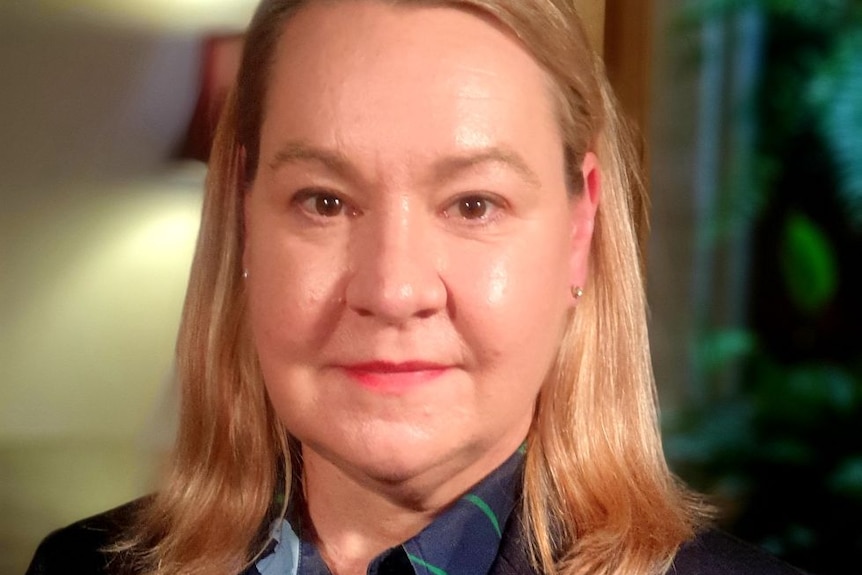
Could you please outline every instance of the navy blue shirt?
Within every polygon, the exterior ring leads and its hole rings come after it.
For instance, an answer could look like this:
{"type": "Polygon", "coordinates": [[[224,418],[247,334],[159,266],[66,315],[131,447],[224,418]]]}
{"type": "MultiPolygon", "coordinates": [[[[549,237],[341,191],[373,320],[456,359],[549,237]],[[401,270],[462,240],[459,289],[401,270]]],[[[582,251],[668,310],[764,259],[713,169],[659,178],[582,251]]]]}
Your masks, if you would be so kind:
{"type": "MultiPolygon", "coordinates": [[[[368,568],[367,575],[484,575],[488,573],[498,553],[503,530],[520,496],[523,457],[524,451],[520,448],[510,458],[461,497],[415,537],[382,553],[372,561],[368,568]]],[[[309,530],[303,529],[300,514],[288,513],[289,520],[280,520],[273,530],[273,539],[266,551],[246,575],[332,575],[309,535],[309,530]]]]}

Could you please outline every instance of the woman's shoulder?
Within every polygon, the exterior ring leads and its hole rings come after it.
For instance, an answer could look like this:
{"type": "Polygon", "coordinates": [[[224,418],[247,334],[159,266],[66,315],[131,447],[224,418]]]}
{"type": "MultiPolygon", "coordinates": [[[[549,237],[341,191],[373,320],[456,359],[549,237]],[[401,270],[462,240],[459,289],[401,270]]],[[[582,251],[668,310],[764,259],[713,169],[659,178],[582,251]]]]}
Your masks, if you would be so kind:
{"type": "MultiPolygon", "coordinates": [[[[666,575],[805,575],[805,573],[788,565],[761,549],[744,542],[720,530],[706,529],[681,545],[666,575]]],[[[491,571],[490,575],[540,575],[532,563],[523,531],[523,525],[520,514],[516,514],[508,523],[502,540],[498,559],[491,571]]]]}
{"type": "Polygon", "coordinates": [[[131,525],[136,511],[148,500],[145,498],[136,500],[103,513],[87,518],[55,531],[46,537],[38,547],[25,575],[107,575],[113,572],[117,556],[107,551],[108,547],[116,542],[117,537],[131,525]]]}
{"type": "Polygon", "coordinates": [[[804,575],[802,572],[786,564],[763,550],[743,542],[728,534],[717,530],[706,530],[682,545],[677,554],[668,575],[804,575]]]}

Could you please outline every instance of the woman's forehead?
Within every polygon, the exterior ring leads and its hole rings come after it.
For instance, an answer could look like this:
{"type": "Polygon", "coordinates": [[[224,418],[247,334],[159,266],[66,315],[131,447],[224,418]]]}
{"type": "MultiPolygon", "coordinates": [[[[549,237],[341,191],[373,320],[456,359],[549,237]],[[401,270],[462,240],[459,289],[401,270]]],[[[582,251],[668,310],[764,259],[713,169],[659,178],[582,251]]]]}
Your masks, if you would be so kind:
{"type": "Polygon", "coordinates": [[[384,160],[402,153],[415,157],[496,147],[519,148],[530,143],[562,148],[546,74],[517,40],[487,19],[472,12],[448,7],[393,6],[375,1],[315,3],[302,9],[286,24],[276,52],[265,104],[262,140],[263,155],[283,146],[285,140],[306,142],[331,149],[373,151],[384,160]]]}
{"type": "Polygon", "coordinates": [[[458,71],[509,75],[520,74],[521,79],[544,79],[543,71],[516,37],[498,21],[475,10],[446,5],[394,4],[377,0],[351,0],[338,2],[312,2],[302,8],[285,23],[275,55],[276,68],[305,71],[311,69],[329,77],[336,70],[344,83],[356,77],[364,79],[373,74],[387,74],[379,80],[409,79],[416,77],[431,79],[440,74],[456,80],[458,71]]]}

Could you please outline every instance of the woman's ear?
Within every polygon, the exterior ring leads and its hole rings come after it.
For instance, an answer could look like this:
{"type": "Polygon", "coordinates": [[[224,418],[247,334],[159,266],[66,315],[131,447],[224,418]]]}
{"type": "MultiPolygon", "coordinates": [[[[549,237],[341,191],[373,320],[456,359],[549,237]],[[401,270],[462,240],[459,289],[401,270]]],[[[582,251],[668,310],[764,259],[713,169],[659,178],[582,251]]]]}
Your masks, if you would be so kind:
{"type": "Polygon", "coordinates": [[[595,225],[595,220],[602,193],[602,178],[601,169],[598,158],[593,152],[588,152],[585,156],[580,169],[580,175],[582,179],[581,192],[570,199],[571,211],[571,251],[570,282],[573,289],[577,288],[588,289],[587,282],[590,251],[595,225]]]}
{"type": "Polygon", "coordinates": [[[598,158],[594,152],[588,152],[585,156],[581,168],[581,174],[583,179],[584,193],[589,196],[589,199],[593,207],[593,213],[594,215],[600,199],[602,182],[601,169],[598,158]]]}

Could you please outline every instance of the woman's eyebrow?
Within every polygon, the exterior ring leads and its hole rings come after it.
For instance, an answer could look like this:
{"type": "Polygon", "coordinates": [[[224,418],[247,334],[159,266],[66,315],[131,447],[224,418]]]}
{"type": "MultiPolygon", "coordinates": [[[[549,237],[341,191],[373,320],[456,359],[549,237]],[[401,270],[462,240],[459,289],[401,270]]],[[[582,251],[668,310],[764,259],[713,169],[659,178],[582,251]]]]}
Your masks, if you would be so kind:
{"type": "Polygon", "coordinates": [[[271,170],[276,171],[285,165],[297,162],[310,162],[319,164],[343,179],[354,181],[358,181],[362,179],[359,172],[346,156],[337,151],[314,146],[301,141],[290,141],[281,146],[268,163],[271,170]]]}
{"type": "MultiPolygon", "coordinates": [[[[520,154],[507,147],[493,146],[442,157],[433,163],[430,172],[430,180],[436,183],[453,180],[460,175],[484,164],[500,164],[514,171],[531,186],[537,188],[541,187],[540,179],[520,154]]],[[[362,181],[363,177],[360,172],[347,156],[338,151],[314,146],[301,141],[290,141],[281,146],[268,163],[269,167],[275,172],[283,166],[295,162],[311,162],[319,164],[341,178],[350,181],[362,181]]]]}
{"type": "Polygon", "coordinates": [[[464,172],[470,171],[483,164],[501,164],[515,172],[530,185],[536,188],[541,187],[540,179],[520,154],[510,148],[494,146],[447,157],[435,162],[432,173],[435,181],[447,181],[455,178],[464,172]]]}

